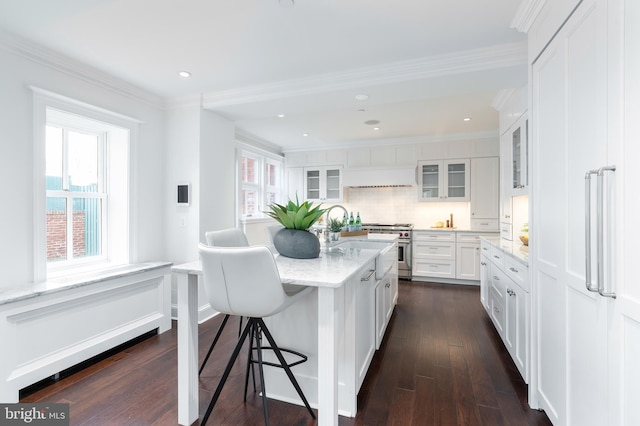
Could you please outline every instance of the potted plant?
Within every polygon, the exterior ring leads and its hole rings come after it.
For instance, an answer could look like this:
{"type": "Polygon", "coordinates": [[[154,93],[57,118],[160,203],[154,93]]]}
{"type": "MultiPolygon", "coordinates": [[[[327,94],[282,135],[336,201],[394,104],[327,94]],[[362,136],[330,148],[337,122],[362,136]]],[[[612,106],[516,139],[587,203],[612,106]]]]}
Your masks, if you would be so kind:
{"type": "Polygon", "coordinates": [[[282,224],[284,228],[278,231],[273,238],[273,243],[277,251],[282,255],[288,257],[302,259],[315,258],[319,256],[320,248],[320,243],[317,237],[307,230],[322,217],[326,210],[321,208],[321,205],[313,206],[313,203],[306,201],[300,203],[297,196],[295,203],[291,200],[285,205],[274,203],[268,206],[270,210],[266,214],[282,224]]]}
{"type": "Polygon", "coordinates": [[[340,236],[340,233],[343,227],[343,222],[335,218],[331,218],[329,222],[329,229],[330,233],[329,236],[331,241],[338,241],[340,236]]]}

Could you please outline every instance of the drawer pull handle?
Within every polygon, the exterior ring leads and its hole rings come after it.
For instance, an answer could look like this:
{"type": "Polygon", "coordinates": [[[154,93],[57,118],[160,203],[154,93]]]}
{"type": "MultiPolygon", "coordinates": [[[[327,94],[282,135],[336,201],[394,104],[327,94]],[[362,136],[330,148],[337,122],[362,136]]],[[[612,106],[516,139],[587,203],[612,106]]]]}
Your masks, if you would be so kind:
{"type": "Polygon", "coordinates": [[[481,262],[481,266],[486,266],[486,263],[485,262],[481,262]]]}
{"type": "Polygon", "coordinates": [[[361,277],[361,281],[369,281],[375,272],[375,269],[372,269],[366,277],[361,277]]]}
{"type": "Polygon", "coordinates": [[[512,267],[510,267],[509,270],[515,273],[519,273],[520,272],[516,269],[512,267]]]}
{"type": "Polygon", "coordinates": [[[499,313],[500,313],[500,310],[496,307],[494,307],[494,312],[499,313]]]}
{"type": "Polygon", "coordinates": [[[507,294],[510,296],[515,296],[516,294],[512,289],[508,288],[507,289],[507,294]]]}
{"type": "Polygon", "coordinates": [[[493,276],[493,279],[497,281],[501,280],[496,276],[493,276]]]}
{"type": "Polygon", "coordinates": [[[493,256],[494,258],[499,259],[500,259],[500,256],[494,255],[493,256]]]}

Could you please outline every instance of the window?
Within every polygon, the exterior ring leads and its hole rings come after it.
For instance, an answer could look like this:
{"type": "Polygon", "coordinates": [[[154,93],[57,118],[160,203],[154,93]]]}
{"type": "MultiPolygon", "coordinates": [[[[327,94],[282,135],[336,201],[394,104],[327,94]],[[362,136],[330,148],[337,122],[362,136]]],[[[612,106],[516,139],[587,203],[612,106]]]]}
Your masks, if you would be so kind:
{"type": "Polygon", "coordinates": [[[281,157],[271,156],[254,152],[247,150],[241,150],[240,165],[239,170],[241,183],[240,198],[240,213],[243,218],[250,217],[258,217],[263,215],[263,211],[267,209],[269,204],[276,203],[282,203],[283,183],[283,161],[281,157]]]}
{"type": "Polygon", "coordinates": [[[105,162],[104,147],[105,133],[86,133],[80,130],[50,121],[46,128],[45,148],[46,156],[46,216],[47,238],[47,262],[66,262],[86,258],[101,258],[104,251],[102,245],[103,221],[107,207],[107,197],[104,179],[105,162]]]}
{"type": "Polygon", "coordinates": [[[131,208],[130,183],[131,144],[136,136],[138,121],[40,89],[32,88],[34,92],[34,168],[35,175],[34,200],[35,239],[34,258],[34,281],[40,281],[74,272],[103,268],[113,265],[133,262],[129,221],[131,208]]]}

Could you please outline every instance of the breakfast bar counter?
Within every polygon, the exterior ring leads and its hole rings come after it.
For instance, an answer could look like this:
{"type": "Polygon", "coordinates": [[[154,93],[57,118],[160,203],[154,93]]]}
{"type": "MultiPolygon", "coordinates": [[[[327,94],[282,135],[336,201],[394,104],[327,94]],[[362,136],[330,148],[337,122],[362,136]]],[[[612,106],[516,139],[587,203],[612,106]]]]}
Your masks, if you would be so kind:
{"type": "MultiPolygon", "coordinates": [[[[374,243],[345,241],[335,246],[323,247],[319,257],[314,259],[294,259],[276,255],[276,264],[283,283],[317,287],[317,347],[322,349],[317,352],[317,404],[319,425],[338,425],[338,337],[344,324],[339,322],[340,308],[345,309],[344,292],[345,283],[360,279],[360,275],[366,270],[373,267],[376,257],[382,252],[381,247],[388,245],[392,247],[395,241],[391,240],[387,243],[380,241],[374,243]]],[[[200,260],[175,266],[171,269],[177,280],[178,314],[178,423],[182,425],[191,425],[199,418],[198,397],[198,308],[197,304],[198,280],[202,273],[200,260]]]]}

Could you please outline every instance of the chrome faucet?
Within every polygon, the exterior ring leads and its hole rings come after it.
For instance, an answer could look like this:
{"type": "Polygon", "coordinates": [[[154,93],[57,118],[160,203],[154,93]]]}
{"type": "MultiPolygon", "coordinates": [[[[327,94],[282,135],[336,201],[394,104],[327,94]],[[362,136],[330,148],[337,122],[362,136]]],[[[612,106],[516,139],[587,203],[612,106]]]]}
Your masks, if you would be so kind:
{"type": "Polygon", "coordinates": [[[329,221],[329,215],[332,209],[337,208],[338,208],[342,209],[347,216],[348,218],[349,214],[349,213],[346,208],[341,205],[335,205],[327,209],[326,214],[325,222],[327,225],[328,227],[329,221]]]}
{"type": "Polygon", "coordinates": [[[329,217],[331,210],[335,208],[339,208],[343,210],[347,217],[349,216],[349,213],[346,208],[341,205],[334,205],[327,209],[326,214],[325,222],[326,226],[324,235],[325,239],[325,242],[329,242],[329,217]]]}

